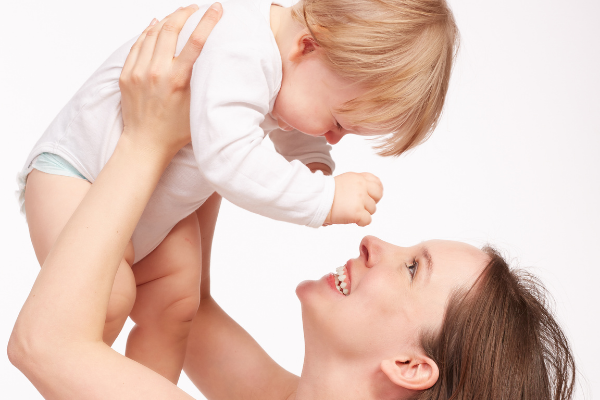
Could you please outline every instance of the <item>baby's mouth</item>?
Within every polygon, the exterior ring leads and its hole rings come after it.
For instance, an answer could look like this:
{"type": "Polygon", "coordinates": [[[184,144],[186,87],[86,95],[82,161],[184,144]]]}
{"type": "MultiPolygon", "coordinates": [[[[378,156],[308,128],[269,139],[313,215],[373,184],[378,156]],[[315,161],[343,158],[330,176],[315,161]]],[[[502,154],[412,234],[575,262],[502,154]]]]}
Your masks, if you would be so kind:
{"type": "Polygon", "coordinates": [[[340,267],[336,268],[336,273],[332,274],[334,275],[336,288],[340,293],[346,296],[350,295],[350,279],[347,270],[345,266],[340,267]]]}

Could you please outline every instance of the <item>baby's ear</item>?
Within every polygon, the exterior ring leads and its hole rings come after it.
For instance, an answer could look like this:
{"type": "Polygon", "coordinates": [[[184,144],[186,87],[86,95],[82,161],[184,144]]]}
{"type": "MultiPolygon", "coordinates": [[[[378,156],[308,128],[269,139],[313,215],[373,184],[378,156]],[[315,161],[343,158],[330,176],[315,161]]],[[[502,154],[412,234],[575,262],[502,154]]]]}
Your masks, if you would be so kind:
{"type": "Polygon", "coordinates": [[[439,376],[439,370],[437,365],[433,360],[426,356],[401,356],[394,358],[383,360],[380,367],[382,371],[394,384],[409,390],[420,391],[428,389],[434,385],[437,381],[439,376]]]}
{"type": "Polygon", "coordinates": [[[288,57],[290,61],[295,62],[299,61],[301,57],[311,53],[318,49],[319,45],[318,44],[308,29],[306,28],[301,31],[295,36],[293,44],[288,57]]]}
{"type": "Polygon", "coordinates": [[[302,42],[303,49],[302,54],[305,55],[314,51],[315,51],[318,46],[318,45],[312,36],[308,36],[303,37],[302,42]]]}

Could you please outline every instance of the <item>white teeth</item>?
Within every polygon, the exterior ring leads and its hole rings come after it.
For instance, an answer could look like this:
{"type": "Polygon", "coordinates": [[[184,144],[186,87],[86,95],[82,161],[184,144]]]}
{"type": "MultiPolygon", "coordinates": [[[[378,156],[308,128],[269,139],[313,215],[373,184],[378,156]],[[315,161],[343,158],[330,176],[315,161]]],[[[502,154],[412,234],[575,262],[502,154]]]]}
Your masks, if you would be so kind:
{"type": "Polygon", "coordinates": [[[336,276],[335,277],[335,281],[336,289],[341,293],[345,295],[349,295],[349,288],[347,288],[348,284],[348,283],[344,281],[346,280],[347,276],[344,274],[345,270],[345,266],[341,266],[336,268],[336,273],[332,275],[336,276]]]}

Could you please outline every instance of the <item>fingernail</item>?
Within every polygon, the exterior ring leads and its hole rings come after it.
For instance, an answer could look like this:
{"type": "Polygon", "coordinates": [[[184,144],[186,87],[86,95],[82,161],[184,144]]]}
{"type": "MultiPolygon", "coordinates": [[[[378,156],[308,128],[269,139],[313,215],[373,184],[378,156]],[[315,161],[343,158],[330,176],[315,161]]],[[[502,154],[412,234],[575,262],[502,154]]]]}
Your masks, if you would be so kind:
{"type": "Polygon", "coordinates": [[[215,3],[210,6],[211,9],[219,11],[222,7],[222,5],[218,2],[215,3]]]}
{"type": "Polygon", "coordinates": [[[179,7],[176,11],[183,9],[183,7],[179,7]]]}
{"type": "Polygon", "coordinates": [[[150,25],[151,26],[155,25],[158,21],[155,17],[151,22],[150,25]]]}

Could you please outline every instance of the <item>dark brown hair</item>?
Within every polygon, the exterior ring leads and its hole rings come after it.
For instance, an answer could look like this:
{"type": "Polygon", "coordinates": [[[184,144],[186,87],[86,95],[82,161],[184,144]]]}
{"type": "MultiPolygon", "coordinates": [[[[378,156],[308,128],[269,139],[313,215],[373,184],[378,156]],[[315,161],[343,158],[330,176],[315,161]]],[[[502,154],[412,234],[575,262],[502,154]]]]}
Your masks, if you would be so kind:
{"type": "Polygon", "coordinates": [[[487,400],[504,399],[508,400],[543,399],[565,400],[572,398],[575,379],[575,364],[568,341],[553,316],[548,303],[548,295],[542,284],[533,275],[521,270],[511,270],[502,256],[494,249],[487,247],[483,249],[491,259],[484,271],[470,290],[455,293],[450,299],[441,329],[435,334],[428,333],[422,336],[422,345],[428,356],[436,362],[440,371],[438,380],[433,387],[418,394],[418,400],[464,400],[468,399],[487,400]]]}

